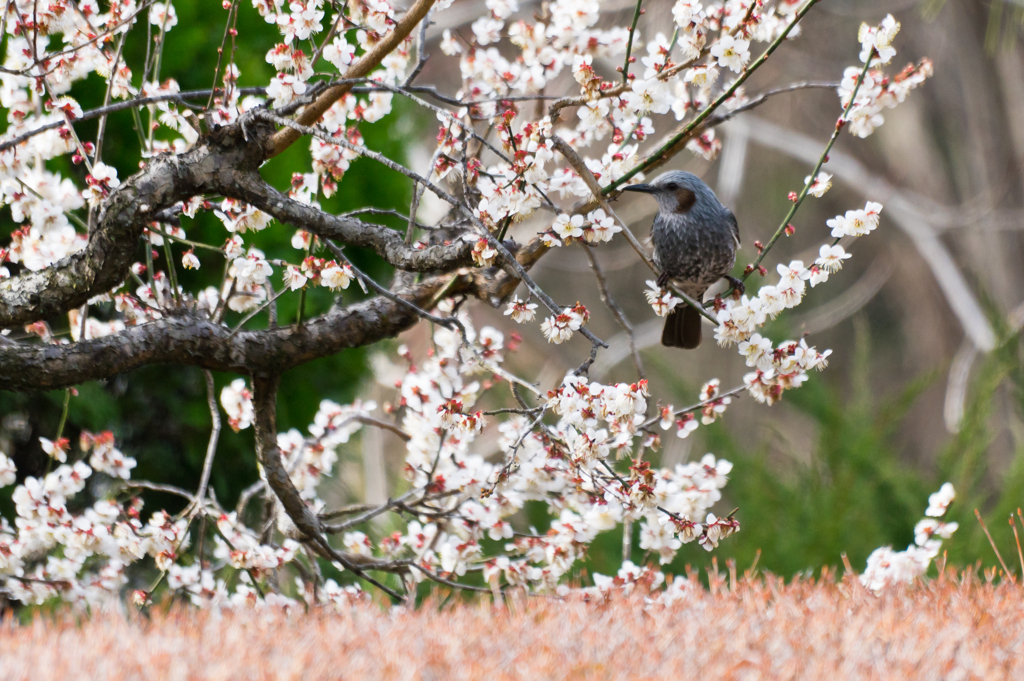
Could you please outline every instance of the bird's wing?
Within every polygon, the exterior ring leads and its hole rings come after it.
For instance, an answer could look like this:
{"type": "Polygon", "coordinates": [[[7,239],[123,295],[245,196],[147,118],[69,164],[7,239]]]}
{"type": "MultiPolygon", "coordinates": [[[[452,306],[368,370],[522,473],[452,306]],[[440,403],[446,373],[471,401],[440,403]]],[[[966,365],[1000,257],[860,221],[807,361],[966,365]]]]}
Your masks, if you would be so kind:
{"type": "Polygon", "coordinates": [[[727,218],[730,224],[732,231],[733,236],[735,240],[737,247],[739,247],[741,242],[737,221],[734,214],[727,209],[727,218]]]}

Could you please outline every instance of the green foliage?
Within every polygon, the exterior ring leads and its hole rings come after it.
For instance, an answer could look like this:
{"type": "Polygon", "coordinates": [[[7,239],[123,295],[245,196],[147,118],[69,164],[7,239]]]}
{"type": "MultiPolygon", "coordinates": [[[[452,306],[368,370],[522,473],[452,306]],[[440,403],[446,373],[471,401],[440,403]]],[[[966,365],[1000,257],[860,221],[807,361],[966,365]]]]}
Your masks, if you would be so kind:
{"type": "Polygon", "coordinates": [[[1024,349],[1020,332],[1012,333],[1003,327],[1003,340],[994,351],[982,359],[977,378],[968,396],[966,409],[959,433],[951,439],[940,459],[940,468],[944,477],[952,481],[957,490],[957,501],[950,510],[950,519],[961,523],[954,541],[948,542],[951,562],[962,564],[982,560],[985,565],[995,565],[998,561],[986,536],[974,513],[977,508],[986,523],[996,545],[1009,567],[1019,574],[1020,567],[1014,559],[1016,546],[1014,536],[1007,519],[1024,505],[1024,440],[1018,432],[1014,456],[1009,463],[993,461],[988,448],[995,435],[993,424],[1008,416],[1005,410],[1016,412],[1017,424],[1024,411],[1024,349]]]}

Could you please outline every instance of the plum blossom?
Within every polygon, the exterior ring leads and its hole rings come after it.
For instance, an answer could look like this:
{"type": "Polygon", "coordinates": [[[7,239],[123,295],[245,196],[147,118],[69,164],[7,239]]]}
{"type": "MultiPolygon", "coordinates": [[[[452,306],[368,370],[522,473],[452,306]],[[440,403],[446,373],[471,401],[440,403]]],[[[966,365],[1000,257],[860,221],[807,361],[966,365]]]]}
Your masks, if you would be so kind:
{"type": "Polygon", "coordinates": [[[5,487],[13,484],[16,480],[16,475],[17,471],[13,461],[2,452],[0,452],[0,487],[5,487]]]}
{"type": "Polygon", "coordinates": [[[684,304],[683,300],[675,296],[669,291],[658,286],[654,280],[648,280],[646,283],[648,287],[644,292],[648,302],[659,317],[666,317],[678,304],[684,304]]]}
{"type": "Polygon", "coordinates": [[[831,235],[836,238],[841,238],[845,236],[851,236],[855,237],[867,235],[877,227],[879,222],[879,215],[883,207],[880,203],[868,201],[863,209],[859,209],[847,211],[844,216],[838,216],[825,222],[831,229],[831,235]]]}
{"type": "Polygon", "coordinates": [[[169,30],[178,24],[178,18],[174,6],[169,3],[156,2],[151,5],[148,16],[150,24],[154,25],[160,30],[169,30]]]}
{"type": "Polygon", "coordinates": [[[299,96],[303,95],[306,91],[307,85],[295,75],[283,73],[279,73],[271,80],[266,92],[268,97],[274,102],[275,107],[279,108],[291,103],[299,96]]]}
{"type": "Polygon", "coordinates": [[[584,233],[584,238],[587,242],[591,243],[610,242],[615,234],[621,232],[621,228],[615,224],[615,220],[611,216],[607,216],[604,210],[599,208],[587,215],[586,219],[589,224],[584,233]]]}
{"type": "Polygon", "coordinates": [[[347,42],[343,35],[337,35],[323,50],[323,57],[340,70],[352,64],[354,60],[355,51],[355,47],[347,42]]]}
{"type": "Polygon", "coordinates": [[[537,304],[521,300],[517,295],[507,305],[504,315],[509,316],[517,323],[532,321],[536,315],[537,304]]]}
{"type": "Polygon", "coordinates": [[[749,41],[728,35],[724,35],[716,44],[711,47],[711,55],[716,58],[719,66],[723,68],[728,68],[734,72],[740,72],[749,60],[749,41]]]}
{"type": "Polygon", "coordinates": [[[821,198],[828,190],[831,186],[832,175],[821,170],[811,183],[811,176],[805,177],[804,181],[805,185],[810,183],[808,194],[821,198]]]}
{"type": "Polygon", "coordinates": [[[558,216],[552,226],[553,233],[561,239],[566,240],[574,238],[579,238],[583,236],[584,232],[585,219],[583,215],[576,214],[571,216],[564,213],[558,216]]]}
{"type": "Polygon", "coordinates": [[[939,555],[943,539],[948,539],[958,528],[958,523],[944,523],[936,519],[945,514],[946,509],[955,497],[955,492],[952,485],[946,481],[937,493],[930,495],[927,516],[915,526],[915,541],[906,550],[897,552],[888,546],[876,549],[868,558],[867,565],[860,578],[862,584],[876,593],[880,592],[891,584],[904,583],[908,584],[925,574],[932,560],[939,555]]]}
{"type": "Polygon", "coordinates": [[[869,60],[872,51],[877,52],[877,58],[882,64],[890,62],[896,51],[892,46],[892,42],[900,29],[900,23],[889,13],[877,27],[872,27],[865,23],[861,24],[858,34],[858,39],[862,45],[862,50],[860,54],[860,60],[865,63],[869,60]]]}
{"type": "Polygon", "coordinates": [[[496,249],[492,246],[488,240],[484,238],[480,238],[475,241],[471,254],[474,262],[478,267],[489,267],[493,265],[498,253],[496,249]]]}
{"type": "Polygon", "coordinates": [[[556,316],[546,318],[541,325],[541,330],[545,337],[550,343],[559,344],[572,338],[573,333],[581,328],[584,320],[570,308],[565,308],[562,312],[556,316]]]}
{"type": "Polygon", "coordinates": [[[685,30],[692,21],[699,20],[702,9],[701,3],[697,0],[677,0],[672,10],[673,17],[677,25],[685,30]]]}
{"type": "Polygon", "coordinates": [[[823,244],[819,251],[819,257],[815,261],[816,264],[828,272],[833,273],[841,269],[844,260],[852,257],[852,254],[846,252],[844,248],[840,245],[831,246],[827,244],[823,244]]]}
{"type": "Polygon", "coordinates": [[[631,110],[638,114],[650,113],[659,114],[666,114],[670,109],[674,100],[671,90],[665,81],[655,78],[648,79],[638,79],[633,82],[630,90],[622,95],[624,101],[631,110]]]}
{"type": "Polygon", "coordinates": [[[698,428],[698,423],[693,413],[687,413],[682,415],[675,421],[676,431],[676,436],[681,439],[685,439],[690,434],[698,428]]]}
{"type": "Polygon", "coordinates": [[[93,164],[92,172],[85,177],[88,188],[82,195],[88,202],[90,206],[96,206],[109,195],[112,190],[120,186],[116,169],[101,162],[93,164]]]}
{"type": "Polygon", "coordinates": [[[929,496],[929,505],[926,511],[926,516],[931,517],[940,517],[944,515],[946,510],[955,498],[955,490],[951,483],[946,482],[942,485],[939,491],[929,496]]]}
{"type": "Polygon", "coordinates": [[[252,248],[247,256],[237,258],[233,261],[234,275],[240,284],[262,286],[273,273],[273,268],[266,260],[261,252],[252,248]]]}
{"type": "Polygon", "coordinates": [[[229,418],[229,424],[234,431],[244,430],[252,425],[255,414],[252,399],[252,394],[246,385],[245,379],[240,379],[233,380],[230,385],[223,388],[220,397],[220,402],[229,418]]]}
{"type": "Polygon", "coordinates": [[[347,262],[340,265],[332,262],[329,266],[323,269],[320,273],[321,284],[326,287],[335,291],[339,289],[347,289],[354,278],[354,273],[351,267],[347,262]]]}
{"type": "Polygon", "coordinates": [[[66,438],[59,438],[56,440],[50,440],[43,437],[39,437],[40,443],[43,450],[50,457],[62,463],[67,462],[67,453],[69,446],[69,440],[66,438]]]}

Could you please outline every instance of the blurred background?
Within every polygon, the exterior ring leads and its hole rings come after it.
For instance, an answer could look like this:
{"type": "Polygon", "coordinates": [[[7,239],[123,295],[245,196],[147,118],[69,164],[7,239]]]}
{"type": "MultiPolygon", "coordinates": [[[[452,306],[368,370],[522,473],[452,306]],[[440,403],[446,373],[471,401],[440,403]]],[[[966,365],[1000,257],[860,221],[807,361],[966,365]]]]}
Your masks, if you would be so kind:
{"type": "MultiPolygon", "coordinates": [[[[828,230],[824,221],[871,200],[884,204],[880,228],[848,249],[855,255],[828,283],[811,290],[800,307],[766,327],[773,342],[806,334],[809,344],[833,350],[829,368],[770,408],[740,397],[720,421],[681,440],[667,432],[660,463],[670,465],[712,452],[735,463],[719,514],[737,507],[743,531],[722,544],[717,559],[735,558],[741,571],[752,564],[787,576],[840,563],[844,551],[857,570],[878,545],[907,546],[932,492],[948,479],[959,493],[949,515],[961,528],[945,545],[952,563],[996,562],[973,512],[980,510],[1004,556],[1015,548],[1006,517],[1024,503],[1024,267],[1024,43],[1020,42],[1024,3],[1016,1],[850,0],[818,4],[802,23],[803,36],[785,44],[745,86],[749,96],[796,81],[838,81],[846,67],[858,64],[857,27],[893,13],[902,24],[889,74],[926,56],[934,60],[936,74],[885,117],[885,124],[865,141],[843,134],[824,169],[834,175],[832,189],[821,199],[808,198],[796,216],[796,234],[779,242],[765,264],[813,259],[828,230]]],[[[786,93],[718,128],[723,153],[711,163],[684,151],[667,167],[690,170],[707,181],[737,216],[743,241],[736,270],[755,258],[754,240],[768,241],[825,144],[841,111],[834,88],[786,93]]],[[[99,384],[85,385],[71,402],[67,434],[74,442],[80,429],[113,430],[122,451],[140,461],[132,476],[194,487],[210,428],[202,373],[196,368],[151,367],[99,384]]],[[[741,384],[746,369],[735,351],[717,347],[707,326],[703,346],[689,353],[660,347],[660,324],[641,294],[651,274],[623,240],[595,250],[616,301],[633,324],[654,402],[692,405],[703,382],[718,377],[724,390],[741,384]]],[[[345,352],[287,373],[281,389],[279,428],[306,430],[321,400],[394,399],[385,361],[401,341],[424,353],[428,330],[420,325],[386,346],[345,352]]],[[[601,302],[585,253],[575,246],[547,256],[533,272],[539,283],[565,305],[580,300],[592,311],[591,329],[612,344],[591,371],[595,381],[636,381],[637,373],[621,330],[601,302]]],[[[402,489],[400,443],[374,429],[365,429],[346,446],[324,497],[335,502],[378,501],[402,489]]],[[[21,477],[43,473],[46,464],[37,438],[55,433],[64,393],[0,396],[0,449],[15,459],[21,477]]],[[[209,87],[214,73],[195,68],[194,55],[214,54],[224,28],[195,3],[180,3],[163,70],[185,89],[209,87]]],[[[433,154],[436,121],[395,97],[395,114],[362,129],[369,146],[422,172],[433,154]]],[[[368,205],[408,210],[411,189],[387,170],[359,159],[323,207],[333,213],[368,205]]],[[[556,347],[546,343],[535,324],[525,326],[521,348],[507,360],[516,373],[551,390],[588,350],[579,339],[556,347]]],[[[257,477],[251,431],[222,433],[212,484],[220,501],[230,506],[257,477]]],[[[239,15],[241,86],[264,85],[274,73],[263,57],[277,37],[254,11],[239,15]]],[[[139,157],[130,114],[110,122],[128,135],[107,137],[105,158],[126,178],[139,157]]],[[[431,60],[417,81],[453,94],[459,86],[455,59],[442,55],[434,40],[431,60]]],[[[308,151],[301,143],[265,166],[264,177],[283,190],[294,172],[308,171],[308,151]]],[[[467,33],[482,3],[460,0],[437,17],[428,35],[438,39],[443,28],[467,33]]],[[[625,195],[614,206],[639,237],[646,237],[656,207],[644,197],[625,195]]],[[[588,559],[590,570],[614,572],[622,560],[621,532],[599,537],[588,559]]],[[[671,23],[671,1],[651,0],[638,26],[641,43],[671,23]]],[[[257,243],[269,256],[297,259],[288,229],[267,229],[257,243]]],[[[190,238],[220,244],[226,236],[217,218],[207,214],[186,225],[190,238]]],[[[634,2],[603,2],[604,22],[628,25],[634,2]]],[[[668,570],[707,566],[712,558],[691,544],[668,570]]],[[[500,310],[471,306],[475,323],[512,331],[500,310]]],[[[104,91],[88,80],[72,91],[85,109],[101,104],[104,91]]],[[[185,273],[185,287],[216,284],[220,267],[185,273]]],[[[386,266],[365,252],[355,261],[383,283],[389,280],[386,266]]],[[[522,243],[547,225],[530,220],[510,231],[522,243]]],[[[125,44],[129,65],[142,64],[145,38],[125,44]]],[[[332,301],[322,290],[312,295],[307,315],[326,311],[332,301]]],[[[281,320],[295,318],[296,302],[289,295],[278,301],[281,320]]],[[[153,494],[146,506],[176,510],[179,500],[153,494]]],[[[13,227],[7,208],[0,215],[0,236],[6,238],[13,227]]],[[[426,200],[419,217],[436,219],[442,209],[426,200]]],[[[543,529],[549,520],[532,508],[526,521],[543,529]]],[[[557,92],[576,91],[569,74],[557,92]]],[[[609,77],[618,63],[594,65],[609,77]]],[[[85,123],[78,132],[89,139],[95,124],[85,123]]],[[[82,168],[66,166],[64,175],[81,176],[82,168]]],[[[218,390],[237,376],[218,375],[218,390]]],[[[660,134],[672,126],[667,119],[656,122],[660,134]]],[[[522,0],[522,13],[540,8],[522,0]]],[[[0,510],[13,517],[6,498],[0,510]]]]}

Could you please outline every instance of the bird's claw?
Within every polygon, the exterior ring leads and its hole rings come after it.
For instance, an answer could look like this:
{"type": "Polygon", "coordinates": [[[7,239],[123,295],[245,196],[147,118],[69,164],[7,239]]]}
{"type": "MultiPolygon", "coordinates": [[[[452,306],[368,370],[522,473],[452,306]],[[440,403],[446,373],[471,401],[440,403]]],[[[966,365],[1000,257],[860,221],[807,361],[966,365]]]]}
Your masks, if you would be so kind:
{"type": "Polygon", "coordinates": [[[739,279],[728,275],[725,277],[733,288],[734,294],[737,298],[745,293],[745,284],[739,279]]]}

